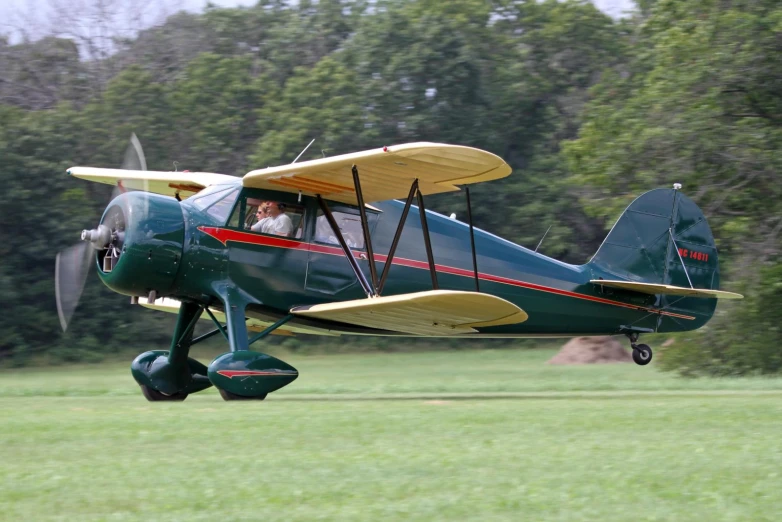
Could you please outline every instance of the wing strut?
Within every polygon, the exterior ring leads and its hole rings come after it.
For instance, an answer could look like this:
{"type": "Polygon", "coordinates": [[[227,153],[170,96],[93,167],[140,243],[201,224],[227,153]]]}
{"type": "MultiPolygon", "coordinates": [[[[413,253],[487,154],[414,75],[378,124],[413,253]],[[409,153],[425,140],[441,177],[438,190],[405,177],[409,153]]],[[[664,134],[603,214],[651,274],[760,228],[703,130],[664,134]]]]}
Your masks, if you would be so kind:
{"type": "MultiPolygon", "coordinates": [[[[360,268],[356,259],[346,242],[328,206],[319,193],[317,197],[319,205],[324,214],[344,253],[364,291],[368,297],[376,296],[374,289],[367,280],[360,268]]],[[[365,218],[365,214],[362,212],[362,222],[365,218]]]]}
{"type": "Polygon", "coordinates": [[[476,292],[480,292],[479,283],[479,278],[477,264],[477,260],[475,243],[473,222],[472,218],[470,194],[468,186],[465,185],[467,205],[467,211],[470,235],[472,257],[474,272],[476,292]]]}
{"type": "Polygon", "coordinates": [[[248,341],[248,346],[272,333],[275,330],[289,321],[293,318],[293,314],[288,314],[283,317],[253,337],[248,341]]]}
{"type": "Polygon", "coordinates": [[[408,195],[405,204],[397,229],[394,236],[380,280],[378,288],[378,293],[382,293],[383,288],[397,247],[413,199],[418,191],[418,181],[416,178],[412,184],[408,195]]]}
{"type": "Polygon", "coordinates": [[[357,199],[358,206],[360,211],[360,217],[365,246],[367,253],[373,295],[377,296],[379,294],[378,289],[378,280],[376,267],[369,229],[365,205],[358,172],[356,165],[352,165],[352,173],[357,199]]]}
{"type": "MultiPolygon", "coordinates": [[[[413,199],[417,194],[417,199],[424,240],[433,288],[434,291],[439,289],[433,253],[425,210],[423,195],[419,187],[417,177],[412,184],[396,231],[379,281],[376,287],[376,295],[380,295],[384,286],[398,243],[413,199]]],[[[361,189],[357,167],[354,165],[352,169],[357,197],[361,210],[362,226],[370,264],[370,270],[373,276],[376,277],[376,270],[374,266],[374,258],[371,252],[368,223],[363,205],[363,195],[361,189]]]]}
{"type": "MultiPolygon", "coordinates": [[[[371,281],[369,281],[361,270],[357,260],[347,244],[326,202],[319,193],[317,197],[319,205],[365,293],[369,297],[378,297],[382,292],[413,198],[417,196],[420,217],[433,289],[438,291],[439,287],[423,197],[417,178],[413,180],[410,190],[381,275],[378,277],[374,253],[371,242],[368,220],[364,203],[363,193],[357,165],[352,165],[352,171],[354,186],[360,214],[362,230],[366,247],[371,281]]],[[[470,217],[471,238],[473,246],[473,259],[476,276],[476,288],[477,286],[477,265],[475,259],[474,239],[472,229],[472,222],[470,217]]]]}
{"type": "Polygon", "coordinates": [[[432,280],[433,289],[438,290],[439,288],[430,237],[425,210],[423,195],[419,188],[417,195],[419,212],[426,250],[430,273],[432,280]]]}

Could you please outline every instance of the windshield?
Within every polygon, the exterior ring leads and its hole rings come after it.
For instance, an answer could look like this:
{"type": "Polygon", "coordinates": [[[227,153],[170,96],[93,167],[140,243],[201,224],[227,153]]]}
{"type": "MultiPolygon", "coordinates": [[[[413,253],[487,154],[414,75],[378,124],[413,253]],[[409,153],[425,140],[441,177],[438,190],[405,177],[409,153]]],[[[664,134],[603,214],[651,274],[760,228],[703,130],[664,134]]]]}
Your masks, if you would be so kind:
{"type": "Polygon", "coordinates": [[[191,198],[191,202],[194,207],[199,210],[204,211],[209,215],[222,224],[226,222],[238,196],[240,187],[235,185],[217,185],[206,188],[191,198]]]}
{"type": "Polygon", "coordinates": [[[210,197],[219,194],[226,195],[229,190],[237,188],[236,185],[231,184],[231,185],[220,184],[218,185],[213,185],[205,188],[189,198],[188,197],[188,202],[192,203],[197,209],[202,210],[221,197],[217,195],[215,199],[210,197]],[[208,201],[202,201],[206,199],[208,201]]]}

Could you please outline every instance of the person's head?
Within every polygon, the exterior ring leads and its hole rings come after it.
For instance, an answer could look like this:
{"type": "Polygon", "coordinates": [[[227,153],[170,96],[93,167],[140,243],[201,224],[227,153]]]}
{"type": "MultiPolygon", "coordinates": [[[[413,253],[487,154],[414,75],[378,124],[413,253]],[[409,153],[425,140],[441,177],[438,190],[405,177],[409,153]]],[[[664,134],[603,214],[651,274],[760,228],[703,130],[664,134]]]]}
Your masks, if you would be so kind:
{"type": "Polygon", "coordinates": [[[268,207],[268,214],[273,217],[276,217],[285,211],[285,204],[277,202],[269,202],[268,207]]]}
{"type": "Polygon", "coordinates": [[[256,215],[257,219],[260,219],[268,216],[268,209],[271,203],[266,201],[262,201],[259,205],[256,210],[256,215]]]}

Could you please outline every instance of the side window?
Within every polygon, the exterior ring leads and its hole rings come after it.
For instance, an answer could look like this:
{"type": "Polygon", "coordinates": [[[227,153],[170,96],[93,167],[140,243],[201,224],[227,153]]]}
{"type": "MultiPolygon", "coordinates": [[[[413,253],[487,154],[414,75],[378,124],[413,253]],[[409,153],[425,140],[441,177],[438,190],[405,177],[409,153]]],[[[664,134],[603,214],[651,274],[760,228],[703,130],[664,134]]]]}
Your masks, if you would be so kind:
{"type": "MultiPolygon", "coordinates": [[[[301,205],[288,204],[281,202],[264,200],[256,198],[246,198],[244,205],[245,210],[243,223],[239,227],[248,231],[293,238],[301,238],[303,231],[303,217],[304,209],[301,205]]],[[[240,208],[237,207],[237,214],[240,208]]]]}
{"type": "MultiPolygon", "coordinates": [[[[364,239],[360,215],[338,211],[332,211],[333,216],[349,248],[364,249],[364,239]]],[[[313,238],[314,242],[339,245],[338,240],[331,228],[325,215],[319,209],[316,221],[315,232],[313,238]]],[[[368,218],[371,230],[371,224],[374,218],[374,214],[368,213],[368,218]]]]}

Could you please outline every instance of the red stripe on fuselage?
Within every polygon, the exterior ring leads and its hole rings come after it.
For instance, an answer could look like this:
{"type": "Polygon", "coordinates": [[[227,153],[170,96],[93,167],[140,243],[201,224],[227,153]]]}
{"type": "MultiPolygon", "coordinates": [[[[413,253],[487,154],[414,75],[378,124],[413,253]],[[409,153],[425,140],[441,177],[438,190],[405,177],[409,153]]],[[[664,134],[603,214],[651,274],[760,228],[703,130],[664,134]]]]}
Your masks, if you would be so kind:
{"type": "Polygon", "coordinates": [[[239,377],[266,376],[290,376],[297,372],[295,372],[271,371],[262,371],[240,370],[218,370],[217,373],[228,378],[239,377]]]}
{"type": "MultiPolygon", "coordinates": [[[[269,236],[222,228],[201,226],[197,228],[225,245],[229,241],[281,248],[309,251],[331,255],[345,256],[341,248],[309,243],[298,240],[281,237],[269,236]]],[[[600,303],[690,320],[694,321],[695,317],[649,308],[546,286],[479,272],[479,279],[514,286],[600,303]]],[[[429,266],[426,262],[397,257],[393,257],[393,265],[397,265],[420,269],[429,270],[429,266]]],[[[473,278],[474,271],[436,264],[436,271],[449,274],[473,278]]],[[[387,262],[387,256],[380,254],[375,254],[375,261],[380,262],[387,262]]],[[[353,251],[354,256],[365,253],[360,251],[353,251]]]]}

